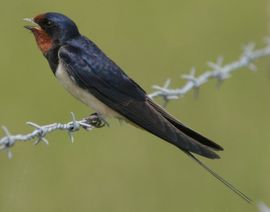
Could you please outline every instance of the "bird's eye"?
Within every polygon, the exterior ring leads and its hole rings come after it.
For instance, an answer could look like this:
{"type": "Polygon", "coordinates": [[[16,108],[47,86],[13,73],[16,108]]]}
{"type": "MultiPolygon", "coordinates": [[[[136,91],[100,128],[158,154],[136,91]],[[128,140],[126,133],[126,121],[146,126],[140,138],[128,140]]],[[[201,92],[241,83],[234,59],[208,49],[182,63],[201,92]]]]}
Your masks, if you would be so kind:
{"type": "Polygon", "coordinates": [[[49,20],[45,20],[44,25],[48,27],[49,27],[53,26],[53,22],[49,20]]]}

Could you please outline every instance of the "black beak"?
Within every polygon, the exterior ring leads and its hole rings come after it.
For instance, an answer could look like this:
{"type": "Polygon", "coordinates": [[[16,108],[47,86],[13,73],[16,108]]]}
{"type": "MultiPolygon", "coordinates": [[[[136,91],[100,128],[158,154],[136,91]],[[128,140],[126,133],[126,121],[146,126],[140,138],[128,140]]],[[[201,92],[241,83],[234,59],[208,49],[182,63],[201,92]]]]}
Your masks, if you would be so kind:
{"type": "Polygon", "coordinates": [[[24,28],[26,28],[28,30],[33,31],[31,30],[35,27],[28,25],[24,26],[24,28]]]}

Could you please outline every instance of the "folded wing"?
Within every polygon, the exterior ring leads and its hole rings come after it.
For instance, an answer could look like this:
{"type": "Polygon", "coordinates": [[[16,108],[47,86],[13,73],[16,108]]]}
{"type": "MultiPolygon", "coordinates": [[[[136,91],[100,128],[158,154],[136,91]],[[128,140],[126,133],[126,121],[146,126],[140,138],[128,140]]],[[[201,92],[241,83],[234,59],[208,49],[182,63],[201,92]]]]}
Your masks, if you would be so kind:
{"type": "Polygon", "coordinates": [[[132,80],[115,64],[102,53],[99,55],[94,55],[95,59],[91,54],[71,45],[68,45],[61,48],[59,52],[59,58],[61,63],[65,66],[67,71],[75,80],[77,84],[86,89],[99,100],[116,111],[130,121],[153,134],[176,146],[182,150],[187,152],[191,152],[210,158],[220,158],[213,150],[221,150],[223,148],[193,130],[185,126],[170,115],[160,107],[147,97],[143,89],[132,80]]]}

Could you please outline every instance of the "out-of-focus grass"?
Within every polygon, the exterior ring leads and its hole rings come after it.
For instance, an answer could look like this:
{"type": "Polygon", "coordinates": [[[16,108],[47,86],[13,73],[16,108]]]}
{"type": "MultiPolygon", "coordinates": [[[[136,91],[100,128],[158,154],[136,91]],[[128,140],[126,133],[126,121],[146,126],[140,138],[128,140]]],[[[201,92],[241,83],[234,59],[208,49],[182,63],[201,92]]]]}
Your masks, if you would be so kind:
{"type": "MultiPolygon", "coordinates": [[[[261,45],[261,39],[267,36],[269,1],[254,1],[234,0],[220,1],[212,0],[129,1],[120,0],[112,1],[19,1],[2,1],[0,17],[1,26],[0,43],[1,48],[0,57],[1,66],[0,77],[1,92],[0,123],[5,125],[13,132],[25,132],[30,129],[23,122],[30,120],[43,124],[58,121],[67,121],[71,110],[80,118],[93,112],[70,96],[55,80],[45,60],[38,50],[30,33],[23,29],[23,18],[47,11],[58,11],[66,14],[76,21],[81,32],[93,40],[134,79],[150,92],[153,84],[162,84],[167,77],[174,77],[174,86],[180,85],[179,76],[187,72],[194,65],[199,70],[204,70],[206,61],[215,59],[221,53],[227,62],[238,57],[241,52],[240,46],[249,41],[255,41],[261,45]]],[[[9,161],[4,152],[0,153],[1,174],[0,179],[0,211],[41,211],[108,211],[112,212],[127,211],[153,212],[164,211],[252,211],[257,210],[244,202],[188,159],[177,149],[149,134],[126,124],[121,125],[116,121],[111,121],[111,127],[93,131],[76,133],[76,143],[70,144],[67,135],[60,132],[48,137],[51,142],[48,148],[41,144],[35,148],[28,144],[19,144],[13,149],[15,157],[9,161]]],[[[253,73],[243,70],[237,73],[217,91],[214,82],[208,84],[201,89],[199,99],[194,100],[191,93],[183,99],[169,103],[168,110],[184,122],[220,143],[225,148],[220,161],[203,160],[219,173],[255,200],[269,201],[270,187],[270,153],[269,109],[270,105],[269,89],[270,85],[269,63],[267,58],[257,62],[259,72],[253,73]]]]}

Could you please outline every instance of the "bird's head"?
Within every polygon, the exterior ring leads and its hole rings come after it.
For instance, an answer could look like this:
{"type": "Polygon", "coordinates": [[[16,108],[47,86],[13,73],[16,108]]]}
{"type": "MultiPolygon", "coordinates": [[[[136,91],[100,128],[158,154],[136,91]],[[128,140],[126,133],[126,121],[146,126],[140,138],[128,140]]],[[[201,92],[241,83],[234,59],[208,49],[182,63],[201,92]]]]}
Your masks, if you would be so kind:
{"type": "Polygon", "coordinates": [[[38,45],[42,52],[45,53],[53,47],[53,46],[62,45],[67,41],[76,37],[80,36],[80,34],[76,25],[73,21],[66,16],[62,14],[58,13],[51,12],[38,15],[33,18],[26,18],[23,20],[30,22],[35,25],[28,26],[30,25],[25,26],[25,28],[31,31],[34,35],[36,39],[38,45]]]}

